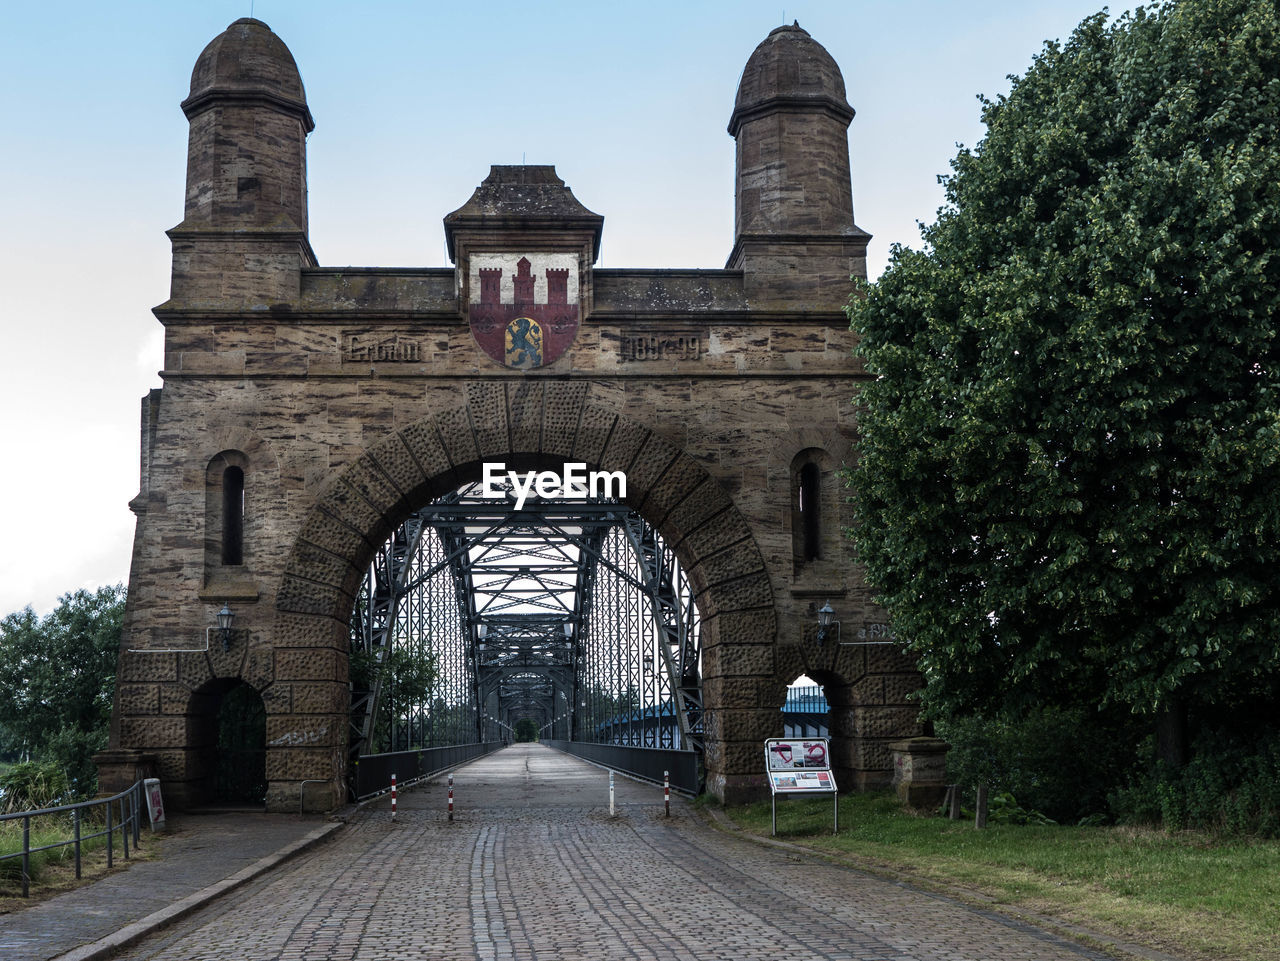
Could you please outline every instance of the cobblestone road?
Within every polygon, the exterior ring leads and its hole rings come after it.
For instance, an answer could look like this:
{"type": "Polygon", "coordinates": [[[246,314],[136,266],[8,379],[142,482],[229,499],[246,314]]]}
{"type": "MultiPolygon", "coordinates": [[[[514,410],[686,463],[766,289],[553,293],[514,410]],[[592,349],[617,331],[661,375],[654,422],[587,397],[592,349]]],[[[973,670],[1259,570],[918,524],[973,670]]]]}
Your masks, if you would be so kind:
{"type": "Polygon", "coordinates": [[[448,959],[602,961],[606,959],[832,959],[896,961],[1042,961],[1104,957],[1048,935],[911,889],[815,859],[757,845],[705,827],[674,802],[672,819],[662,817],[661,790],[617,778],[617,817],[609,818],[606,772],[543,747],[519,744],[457,771],[455,821],[446,821],[443,783],[403,794],[395,824],[384,808],[364,811],[336,840],[293,861],[121,957],[173,961],[448,959]]]}

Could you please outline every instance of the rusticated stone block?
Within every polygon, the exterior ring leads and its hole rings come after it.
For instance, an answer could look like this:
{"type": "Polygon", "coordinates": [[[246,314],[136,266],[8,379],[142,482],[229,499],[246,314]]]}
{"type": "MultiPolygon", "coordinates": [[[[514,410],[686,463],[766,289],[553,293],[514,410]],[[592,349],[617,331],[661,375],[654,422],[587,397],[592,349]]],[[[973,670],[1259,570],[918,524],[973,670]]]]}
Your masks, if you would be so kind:
{"type": "Polygon", "coordinates": [[[347,712],[350,702],[350,690],[346,683],[329,683],[316,681],[307,683],[299,683],[292,685],[292,711],[296,714],[335,714],[347,712]]]}
{"type": "Polygon", "coordinates": [[[668,519],[668,525],[678,532],[680,541],[688,537],[693,531],[719,513],[732,507],[732,502],[727,494],[716,481],[708,477],[688,494],[671,513],[668,519]]]}
{"type": "Polygon", "coordinates": [[[540,447],[544,452],[573,461],[574,444],[577,437],[579,420],[582,415],[587,395],[586,384],[579,382],[553,381],[543,383],[545,394],[540,440],[540,447]]]}
{"type": "Polygon", "coordinates": [[[842,731],[861,737],[878,738],[891,737],[901,737],[903,732],[914,735],[919,733],[918,708],[912,708],[867,706],[850,708],[847,715],[841,719],[842,731]],[[851,722],[852,730],[848,729],[851,722]]]}
{"type": "MultiPolygon", "coordinates": [[[[193,691],[203,687],[217,676],[206,653],[189,653],[180,655],[180,670],[179,677],[182,684],[188,689],[193,691]]],[[[216,636],[211,643],[218,644],[216,636]]]]}
{"type": "Polygon", "coordinates": [[[683,539],[682,547],[696,557],[702,557],[734,545],[740,545],[744,552],[754,554],[758,565],[763,565],[763,561],[741,514],[736,511],[723,511],[696,528],[683,539]]]}
{"type": "Polygon", "coordinates": [[[330,553],[301,540],[295,548],[291,563],[298,569],[306,571],[306,575],[310,580],[340,588],[347,584],[352,575],[358,573],[350,560],[330,553]]]}
{"type": "Polygon", "coordinates": [[[189,712],[193,693],[185,686],[173,683],[159,685],[160,707],[160,713],[168,715],[184,715],[189,712]]]}
{"type": "Polygon", "coordinates": [[[714,655],[709,657],[704,652],[703,677],[707,677],[762,676],[772,678],[774,674],[774,646],[770,644],[759,645],[733,644],[722,644],[717,646],[714,655]]]}
{"type": "Polygon", "coordinates": [[[142,750],[183,747],[187,742],[187,724],[185,718],[158,715],[142,717],[122,717],[121,722],[121,737],[123,742],[142,750]]]}
{"type": "Polygon", "coordinates": [[[913,695],[923,687],[923,679],[920,674],[914,672],[909,674],[894,674],[881,676],[884,692],[884,703],[889,704],[908,704],[912,702],[913,695]]]}
{"type": "Polygon", "coordinates": [[[345,477],[327,491],[322,503],[323,509],[354,530],[361,532],[369,543],[380,544],[390,532],[390,525],[382,511],[369,502],[345,477]]]}
{"type": "Polygon", "coordinates": [[[241,670],[241,676],[243,680],[257,691],[261,691],[274,681],[274,648],[270,645],[259,643],[251,645],[241,670]]]}
{"type": "Polygon", "coordinates": [[[845,739],[834,739],[832,743],[832,758],[833,766],[859,770],[881,770],[887,772],[892,770],[892,759],[889,744],[893,739],[849,738],[845,739]]]}
{"type": "Polygon", "coordinates": [[[648,433],[639,451],[633,459],[627,474],[629,500],[643,507],[655,517],[660,516],[651,510],[651,500],[650,493],[677,459],[679,451],[656,433],[648,433]]]}
{"type": "Polygon", "coordinates": [[[681,453],[669,463],[660,478],[650,484],[648,496],[641,507],[646,516],[651,517],[660,525],[675,507],[695,490],[707,476],[703,467],[686,454],[681,453]]]}
{"type": "MultiPolygon", "coordinates": [[[[767,573],[761,572],[715,584],[708,583],[706,590],[706,601],[718,616],[728,612],[771,607],[773,598],[773,594],[767,573]]],[[[705,579],[705,571],[699,570],[705,579]]]]}
{"type": "Polygon", "coordinates": [[[276,603],[277,609],[289,613],[322,615],[337,618],[349,613],[352,607],[353,598],[348,594],[334,587],[309,581],[293,574],[286,574],[282,580],[276,603]]]}
{"type": "Polygon", "coordinates": [[[268,747],[266,761],[266,774],[269,781],[298,781],[312,777],[330,777],[334,766],[334,748],[268,747]]]}
{"type": "Polygon", "coordinates": [[[407,447],[401,433],[391,433],[369,449],[368,455],[394,486],[402,497],[419,488],[426,480],[420,467],[407,447]]]}
{"type": "Polygon", "coordinates": [[[618,419],[616,413],[597,406],[588,406],[583,409],[572,448],[572,458],[591,464],[600,465],[607,442],[618,419]]]}
{"type": "Polygon", "coordinates": [[[126,653],[121,655],[118,678],[122,682],[169,681],[178,680],[178,654],[142,653],[126,653]]]}
{"type": "Polygon", "coordinates": [[[292,709],[292,699],[293,685],[280,683],[273,683],[260,692],[267,715],[276,714],[289,714],[292,709]]]}
{"type": "Polygon", "coordinates": [[[771,677],[704,677],[703,684],[704,701],[727,709],[744,708],[772,708],[780,711],[786,694],[786,686],[771,677]]]}
{"type": "MultiPolygon", "coordinates": [[[[372,552],[373,546],[367,543],[361,533],[353,529],[350,525],[320,509],[315,509],[309,512],[299,537],[299,544],[310,544],[335,557],[352,559],[353,563],[358,558],[372,552]]],[[[302,562],[294,560],[295,567],[302,562]]]]}
{"type": "Polygon", "coordinates": [[[544,386],[542,382],[516,382],[506,385],[510,442],[509,447],[512,452],[536,452],[541,450],[541,442],[544,400],[543,396],[544,386]]]}
{"type": "Polygon", "coordinates": [[[335,727],[332,722],[332,716],[300,714],[296,712],[290,715],[280,716],[269,716],[266,720],[266,744],[268,749],[279,748],[311,748],[332,746],[336,741],[335,727]]]}
{"type": "Polygon", "coordinates": [[[349,483],[379,515],[394,517],[402,511],[403,502],[401,493],[391,482],[378,466],[374,460],[366,454],[357,459],[354,465],[346,472],[345,476],[349,483]]]}
{"type": "Polygon", "coordinates": [[[763,709],[752,709],[730,710],[717,708],[713,710],[709,709],[704,715],[704,728],[708,738],[726,742],[736,741],[763,742],[766,738],[776,736],[780,733],[781,712],[777,710],[763,709]]]}
{"type": "Polygon", "coordinates": [[[344,649],[349,641],[349,632],[344,621],[332,617],[282,612],[277,612],[272,632],[274,647],[322,647],[327,646],[344,649]]]}
{"type": "Polygon", "coordinates": [[[630,420],[619,418],[616,422],[600,460],[600,465],[603,470],[627,472],[629,480],[628,487],[628,499],[637,498],[644,492],[639,485],[633,490],[630,480],[630,473],[636,458],[649,435],[649,431],[644,427],[630,420]]]}
{"type": "Polygon", "coordinates": [[[745,541],[713,554],[701,556],[695,566],[700,569],[708,585],[714,587],[725,582],[763,571],[763,564],[759,553],[751,541],[745,541]]]}
{"type": "Polygon", "coordinates": [[[472,383],[466,385],[467,404],[477,446],[477,453],[481,460],[501,459],[510,449],[510,437],[507,413],[507,398],[504,384],[491,382],[472,383]]]}
{"type": "Polygon", "coordinates": [[[317,649],[283,649],[275,651],[275,675],[277,680],[288,681],[346,681],[347,658],[331,648],[317,649]]]}
{"type": "Polygon", "coordinates": [[[408,425],[399,432],[407,449],[421,468],[424,476],[430,478],[448,474],[451,468],[449,459],[433,420],[408,425]]]}
{"type": "Polygon", "coordinates": [[[160,689],[158,684],[149,685],[120,685],[117,690],[117,701],[118,709],[122,714],[137,715],[160,714],[160,689]]]}
{"type": "MultiPolygon", "coordinates": [[[[716,614],[715,621],[718,644],[747,644],[770,643],[774,641],[777,630],[776,614],[771,608],[750,610],[727,611],[716,614]]],[[[704,649],[711,645],[704,636],[704,649]]]]}
{"type": "Polygon", "coordinates": [[[473,463],[481,459],[477,446],[477,442],[469,417],[468,407],[460,407],[442,412],[435,417],[436,429],[449,461],[455,466],[473,463]]]}

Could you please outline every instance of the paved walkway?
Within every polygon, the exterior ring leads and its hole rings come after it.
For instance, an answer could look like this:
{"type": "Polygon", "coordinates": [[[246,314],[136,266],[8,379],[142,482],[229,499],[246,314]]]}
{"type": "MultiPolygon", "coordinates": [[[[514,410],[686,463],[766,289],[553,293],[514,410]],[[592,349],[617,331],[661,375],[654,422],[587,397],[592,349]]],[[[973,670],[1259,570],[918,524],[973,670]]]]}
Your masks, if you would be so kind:
{"type": "Polygon", "coordinates": [[[616,817],[609,817],[606,772],[538,745],[518,745],[458,769],[455,821],[446,821],[445,788],[440,781],[401,795],[398,819],[393,823],[384,804],[367,809],[327,843],[317,846],[119,956],[157,961],[304,961],[438,959],[603,961],[607,959],[840,959],[844,961],[1076,961],[1104,956],[1021,924],[808,856],[767,847],[708,828],[677,800],[670,820],[662,817],[661,790],[618,778],[616,817]]]}
{"type": "Polygon", "coordinates": [[[159,859],[124,862],[117,848],[118,863],[128,863],[128,867],[76,889],[0,917],[0,959],[7,961],[44,961],[77,949],[89,957],[106,952],[83,950],[105,938],[116,938],[134,924],[161,911],[171,918],[206,901],[214,892],[207,889],[264,870],[295,849],[302,849],[342,826],[322,819],[248,813],[171,816],[168,835],[157,841],[143,837],[144,848],[158,844],[163,852],[159,859]]]}

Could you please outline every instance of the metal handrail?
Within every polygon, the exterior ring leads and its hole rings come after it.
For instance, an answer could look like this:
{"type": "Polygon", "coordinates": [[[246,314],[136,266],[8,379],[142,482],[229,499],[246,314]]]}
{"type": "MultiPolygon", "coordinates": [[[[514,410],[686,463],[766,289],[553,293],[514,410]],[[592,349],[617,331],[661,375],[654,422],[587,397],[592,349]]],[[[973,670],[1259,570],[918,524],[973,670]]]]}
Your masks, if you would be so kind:
{"type": "Polygon", "coordinates": [[[0,856],[0,861],[21,857],[22,861],[22,897],[29,897],[30,859],[32,853],[72,845],[75,852],[75,877],[80,880],[82,873],[81,853],[84,842],[103,836],[107,837],[107,868],[114,867],[114,834],[119,829],[125,859],[130,860],[130,835],[135,848],[139,847],[141,813],[146,807],[144,782],[141,778],[130,787],[114,796],[66,805],[0,815],[0,822],[23,819],[23,846],[21,851],[0,856]],[[32,847],[30,843],[31,819],[39,817],[69,813],[73,816],[73,837],[68,840],[32,847]],[[100,806],[105,808],[104,828],[86,835],[82,832],[83,810],[100,806]],[[118,803],[120,816],[116,821],[114,807],[118,803]]]}

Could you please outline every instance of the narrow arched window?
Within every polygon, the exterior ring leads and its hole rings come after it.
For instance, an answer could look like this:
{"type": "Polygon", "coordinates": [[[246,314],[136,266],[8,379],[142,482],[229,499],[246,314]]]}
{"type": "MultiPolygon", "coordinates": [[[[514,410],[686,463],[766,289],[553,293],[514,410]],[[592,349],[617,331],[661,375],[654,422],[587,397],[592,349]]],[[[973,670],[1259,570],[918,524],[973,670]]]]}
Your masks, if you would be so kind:
{"type": "Polygon", "coordinates": [[[239,466],[229,466],[223,470],[222,481],[222,531],[221,560],[223,565],[241,565],[243,561],[244,493],[245,484],[244,471],[239,466]]]}
{"type": "Polygon", "coordinates": [[[803,544],[802,558],[805,562],[821,559],[821,525],[820,521],[821,479],[819,465],[811,462],[803,465],[800,470],[799,487],[799,509],[803,544]]]}

